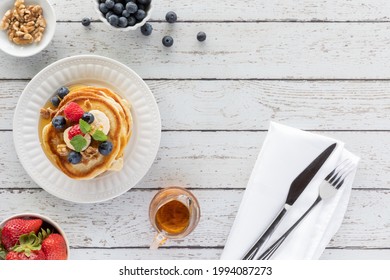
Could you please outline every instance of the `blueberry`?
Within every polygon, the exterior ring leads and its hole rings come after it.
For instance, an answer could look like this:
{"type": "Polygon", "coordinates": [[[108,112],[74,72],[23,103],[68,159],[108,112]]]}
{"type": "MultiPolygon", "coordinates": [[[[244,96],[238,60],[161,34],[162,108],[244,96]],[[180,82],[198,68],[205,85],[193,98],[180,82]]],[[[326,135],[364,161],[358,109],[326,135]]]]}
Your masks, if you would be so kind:
{"type": "Polygon", "coordinates": [[[119,20],[118,26],[123,28],[126,27],[127,27],[128,23],[128,21],[126,17],[120,17],[119,20]]]}
{"type": "Polygon", "coordinates": [[[99,3],[105,3],[106,0],[99,0],[99,3]]]}
{"type": "Polygon", "coordinates": [[[112,15],[108,18],[108,22],[113,26],[117,27],[119,22],[119,19],[117,15],[112,15]]]}
{"type": "Polygon", "coordinates": [[[149,5],[151,2],[151,0],[137,0],[137,3],[144,5],[149,5]]]}
{"type": "Polygon", "coordinates": [[[68,154],[68,158],[67,158],[69,163],[73,164],[77,164],[81,162],[82,157],[80,153],[73,151],[72,151],[68,154]]]}
{"type": "Polygon", "coordinates": [[[85,17],[85,18],[82,19],[82,25],[85,26],[89,26],[91,22],[90,18],[85,17]]]}
{"type": "Polygon", "coordinates": [[[128,2],[126,5],[126,10],[130,13],[134,13],[138,10],[138,6],[133,2],[128,2]]]}
{"type": "Polygon", "coordinates": [[[63,130],[65,127],[66,123],[66,119],[62,116],[57,116],[52,119],[52,123],[53,127],[57,130],[63,130]]]}
{"type": "Polygon", "coordinates": [[[108,19],[109,17],[114,14],[112,11],[111,11],[107,12],[107,14],[105,16],[108,21],[108,19]]]}
{"type": "Polygon", "coordinates": [[[100,143],[98,147],[98,150],[101,154],[106,156],[106,155],[110,154],[113,148],[113,146],[111,142],[107,141],[100,143]]]}
{"type": "Polygon", "coordinates": [[[58,89],[56,93],[57,93],[58,96],[62,99],[69,93],[69,89],[66,87],[62,87],[58,89]]]}
{"type": "Polygon", "coordinates": [[[167,13],[165,19],[166,17],[166,21],[170,23],[173,23],[177,21],[177,16],[175,12],[171,11],[167,13]]]}
{"type": "Polygon", "coordinates": [[[116,3],[113,9],[113,12],[118,15],[122,15],[122,13],[124,9],[124,7],[122,3],[116,3]]]}
{"type": "Polygon", "coordinates": [[[106,14],[109,10],[106,5],[105,3],[100,3],[99,6],[99,10],[104,14],[106,14]]]}
{"type": "Polygon", "coordinates": [[[163,45],[166,47],[170,47],[172,46],[174,41],[172,37],[170,36],[164,36],[162,40],[163,45]]]}
{"type": "Polygon", "coordinates": [[[112,9],[114,7],[115,3],[113,0],[106,0],[105,3],[105,4],[108,9],[112,9]]]}
{"type": "Polygon", "coordinates": [[[82,119],[89,124],[93,123],[93,122],[95,119],[93,114],[89,112],[85,112],[82,116],[82,119]]]}
{"type": "Polygon", "coordinates": [[[128,18],[128,26],[134,26],[135,25],[137,21],[135,17],[131,16],[128,18]]]}
{"type": "Polygon", "coordinates": [[[58,96],[55,96],[51,98],[51,103],[54,105],[52,106],[58,107],[58,106],[60,102],[60,100],[58,96]]]}
{"type": "Polygon", "coordinates": [[[138,3],[137,5],[139,10],[140,9],[146,11],[146,7],[143,5],[138,3]]]}
{"type": "Polygon", "coordinates": [[[140,9],[139,8],[135,14],[135,18],[140,21],[141,21],[145,18],[146,14],[144,10],[140,9]]]}
{"type": "Polygon", "coordinates": [[[142,34],[146,36],[149,36],[152,32],[153,28],[151,24],[147,23],[144,24],[146,25],[143,25],[140,29],[142,34]]]}
{"type": "Polygon", "coordinates": [[[201,31],[202,32],[198,32],[197,36],[197,40],[201,42],[206,40],[206,33],[201,31]]]}
{"type": "Polygon", "coordinates": [[[126,18],[130,17],[130,13],[125,9],[122,13],[122,16],[126,18]]]}

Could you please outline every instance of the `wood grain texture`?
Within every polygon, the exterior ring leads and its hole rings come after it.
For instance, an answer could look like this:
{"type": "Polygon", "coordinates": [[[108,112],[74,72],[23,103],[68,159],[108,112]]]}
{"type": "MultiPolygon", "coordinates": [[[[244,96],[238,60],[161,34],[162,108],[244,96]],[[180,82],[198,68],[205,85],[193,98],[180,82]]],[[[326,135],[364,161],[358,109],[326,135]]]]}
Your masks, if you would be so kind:
{"type": "MultiPolygon", "coordinates": [[[[161,145],[154,164],[146,175],[136,187],[142,188],[158,188],[168,185],[177,184],[192,188],[245,188],[267,132],[198,132],[166,132],[162,133],[161,145]]],[[[345,142],[348,149],[362,158],[360,162],[354,184],[354,188],[379,189],[390,188],[390,153],[388,148],[390,144],[390,132],[322,132],[321,134],[335,138],[345,142]]],[[[11,131],[0,132],[0,181],[0,189],[8,189],[39,188],[26,173],[18,160],[14,149],[11,131]]]]}
{"type": "MultiPolygon", "coordinates": [[[[71,259],[78,260],[99,260],[103,259],[126,260],[141,260],[176,259],[180,260],[193,259],[201,259],[212,260],[219,259],[223,249],[197,248],[192,249],[184,248],[179,250],[175,250],[160,248],[156,253],[145,248],[122,248],[113,250],[111,249],[96,249],[88,248],[86,249],[72,249],[71,259]]],[[[386,260],[390,259],[390,249],[371,249],[367,250],[357,249],[347,249],[326,249],[320,259],[323,260],[386,260]]]]}
{"type": "MultiPolygon", "coordinates": [[[[388,118],[390,111],[390,81],[283,81],[219,80],[215,81],[205,80],[148,80],[147,82],[158,103],[162,120],[162,126],[164,130],[264,130],[268,128],[269,120],[273,119],[295,127],[313,130],[390,130],[390,124],[388,118]]],[[[0,129],[11,129],[13,115],[18,99],[28,81],[0,80],[0,129]]]]}
{"type": "Polygon", "coordinates": [[[326,249],[320,258],[323,260],[390,260],[390,249],[364,249],[366,250],[358,249],[326,249]]]}
{"type": "MultiPolygon", "coordinates": [[[[153,0],[154,9],[151,20],[165,20],[165,15],[168,11],[172,10],[177,13],[179,21],[389,21],[389,17],[390,3],[385,0],[378,0],[374,1],[366,0],[350,0],[346,1],[332,0],[321,0],[317,1],[307,0],[261,0],[242,2],[233,0],[215,1],[206,1],[204,0],[196,2],[190,0],[172,1],[159,1],[153,0]]],[[[80,5],[71,0],[54,0],[53,2],[57,15],[59,21],[79,21],[84,17],[90,17],[97,19],[96,13],[93,8],[93,0],[85,1],[80,5]]]]}
{"type": "Polygon", "coordinates": [[[198,249],[186,248],[174,249],[160,248],[156,251],[149,250],[148,248],[128,248],[106,249],[97,248],[99,249],[89,248],[85,249],[78,248],[76,249],[72,249],[70,258],[73,260],[106,260],[104,259],[113,260],[183,260],[197,260],[201,259],[214,260],[219,259],[223,249],[197,248],[198,249]]]}
{"type": "Polygon", "coordinates": [[[56,33],[50,45],[42,52],[33,57],[22,59],[4,55],[0,61],[0,79],[21,79],[32,78],[39,70],[61,58],[79,54],[94,54],[106,56],[120,61],[129,66],[144,78],[193,79],[355,79],[390,79],[390,70],[386,63],[389,59],[388,44],[390,40],[390,23],[260,23],[177,23],[173,26],[155,22],[153,36],[144,36],[140,33],[118,33],[110,31],[109,27],[101,23],[95,23],[91,29],[84,28],[81,24],[64,22],[57,25],[56,33]],[[175,42],[171,48],[164,47],[161,43],[162,37],[168,34],[173,35],[175,42]],[[203,29],[208,35],[208,39],[202,43],[196,41],[196,34],[203,29]]]}
{"type": "MultiPolygon", "coordinates": [[[[69,203],[58,199],[41,190],[0,190],[0,194],[3,200],[8,202],[0,205],[0,212],[3,218],[19,212],[36,212],[49,216],[59,223],[67,234],[72,248],[114,248],[138,247],[147,248],[154,235],[154,232],[148,220],[148,205],[156,190],[142,190],[136,189],[129,192],[115,199],[105,203],[84,205],[69,203]]],[[[340,249],[352,247],[357,248],[379,249],[387,248],[390,240],[389,210],[390,200],[390,190],[353,190],[345,218],[341,227],[328,246],[340,249]]],[[[232,225],[243,194],[243,190],[201,190],[197,189],[192,191],[197,197],[201,207],[202,217],[196,230],[184,239],[178,240],[170,240],[164,247],[168,248],[173,246],[172,250],[176,250],[180,247],[209,248],[223,247],[232,225]]]]}

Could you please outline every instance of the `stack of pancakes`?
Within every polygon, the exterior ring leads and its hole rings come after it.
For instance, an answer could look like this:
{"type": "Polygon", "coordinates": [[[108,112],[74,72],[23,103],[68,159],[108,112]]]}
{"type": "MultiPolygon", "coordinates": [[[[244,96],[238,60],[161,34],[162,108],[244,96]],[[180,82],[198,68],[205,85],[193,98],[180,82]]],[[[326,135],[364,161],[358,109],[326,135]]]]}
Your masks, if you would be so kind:
{"type": "MultiPolygon", "coordinates": [[[[56,130],[51,123],[45,126],[42,131],[42,146],[50,160],[62,171],[68,176],[75,179],[91,179],[108,170],[120,170],[123,164],[123,158],[124,150],[131,136],[132,128],[132,118],[129,103],[107,88],[102,88],[87,86],[83,87],[77,87],[69,92],[60,103],[55,112],[53,118],[60,115],[64,117],[64,109],[69,102],[75,102],[86,112],[93,110],[98,110],[104,113],[108,117],[110,124],[110,129],[107,135],[109,141],[114,145],[111,153],[105,156],[100,154],[99,152],[87,160],[83,159],[80,163],[76,164],[69,163],[66,156],[61,156],[58,150],[58,145],[65,144],[63,133],[56,130]]],[[[98,150],[99,142],[92,140],[90,146],[98,150]]],[[[68,123],[66,125],[73,125],[68,123]]]]}

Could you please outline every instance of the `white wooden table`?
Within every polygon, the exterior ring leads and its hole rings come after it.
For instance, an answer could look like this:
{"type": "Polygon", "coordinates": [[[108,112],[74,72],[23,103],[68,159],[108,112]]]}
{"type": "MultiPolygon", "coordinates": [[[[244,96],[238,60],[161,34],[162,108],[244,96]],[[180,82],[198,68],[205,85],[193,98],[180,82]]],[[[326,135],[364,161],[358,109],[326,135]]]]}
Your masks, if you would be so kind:
{"type": "Polygon", "coordinates": [[[52,42],[42,53],[30,58],[19,59],[0,53],[0,219],[16,213],[31,211],[49,215],[64,228],[71,242],[71,259],[219,259],[233,222],[250,173],[262,144],[270,119],[303,129],[338,138],[346,143],[347,148],[362,158],[343,225],[323,254],[322,259],[390,258],[390,0],[307,0],[203,1],[184,0],[178,1],[156,0],[152,18],[153,34],[147,38],[138,31],[129,33],[113,32],[98,20],[85,29],[80,22],[85,15],[97,19],[91,1],[52,0],[58,17],[57,31],[52,42]],[[76,54],[98,54],[121,61],[133,69],[144,78],[154,94],[160,108],[163,130],[160,150],[150,171],[138,185],[122,196],[104,203],[83,205],[63,201],[46,193],[31,180],[18,161],[12,140],[12,119],[15,106],[24,87],[39,70],[59,59],[76,54]],[[180,185],[190,188],[200,200],[202,217],[198,228],[184,240],[169,242],[156,252],[147,249],[154,234],[147,217],[149,202],[158,189],[169,185],[180,185]],[[173,25],[165,22],[165,13],[171,10],[177,11],[179,21],[173,25]],[[176,42],[169,49],[162,46],[161,38],[170,33],[176,42]],[[201,44],[195,39],[198,31],[207,32],[207,40],[201,44]]]}

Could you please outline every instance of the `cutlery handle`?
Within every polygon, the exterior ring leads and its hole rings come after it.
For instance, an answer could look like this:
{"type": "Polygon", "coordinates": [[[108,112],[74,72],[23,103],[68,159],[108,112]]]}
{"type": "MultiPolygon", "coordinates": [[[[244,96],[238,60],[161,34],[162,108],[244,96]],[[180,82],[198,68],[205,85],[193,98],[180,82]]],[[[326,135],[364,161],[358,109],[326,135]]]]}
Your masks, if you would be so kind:
{"type": "Polygon", "coordinates": [[[289,206],[289,205],[286,204],[282,209],[277,216],[266,230],[252,246],[251,248],[245,255],[242,259],[245,260],[253,260],[256,255],[262,246],[269,238],[275,230],[278,225],[286,213],[289,206]]]}
{"type": "Polygon", "coordinates": [[[265,251],[256,259],[261,260],[269,260],[270,258],[285,240],[289,235],[300,223],[311,211],[318,203],[322,200],[320,196],[318,196],[314,203],[310,206],[310,207],[294,224],[276,241],[265,251]]]}

